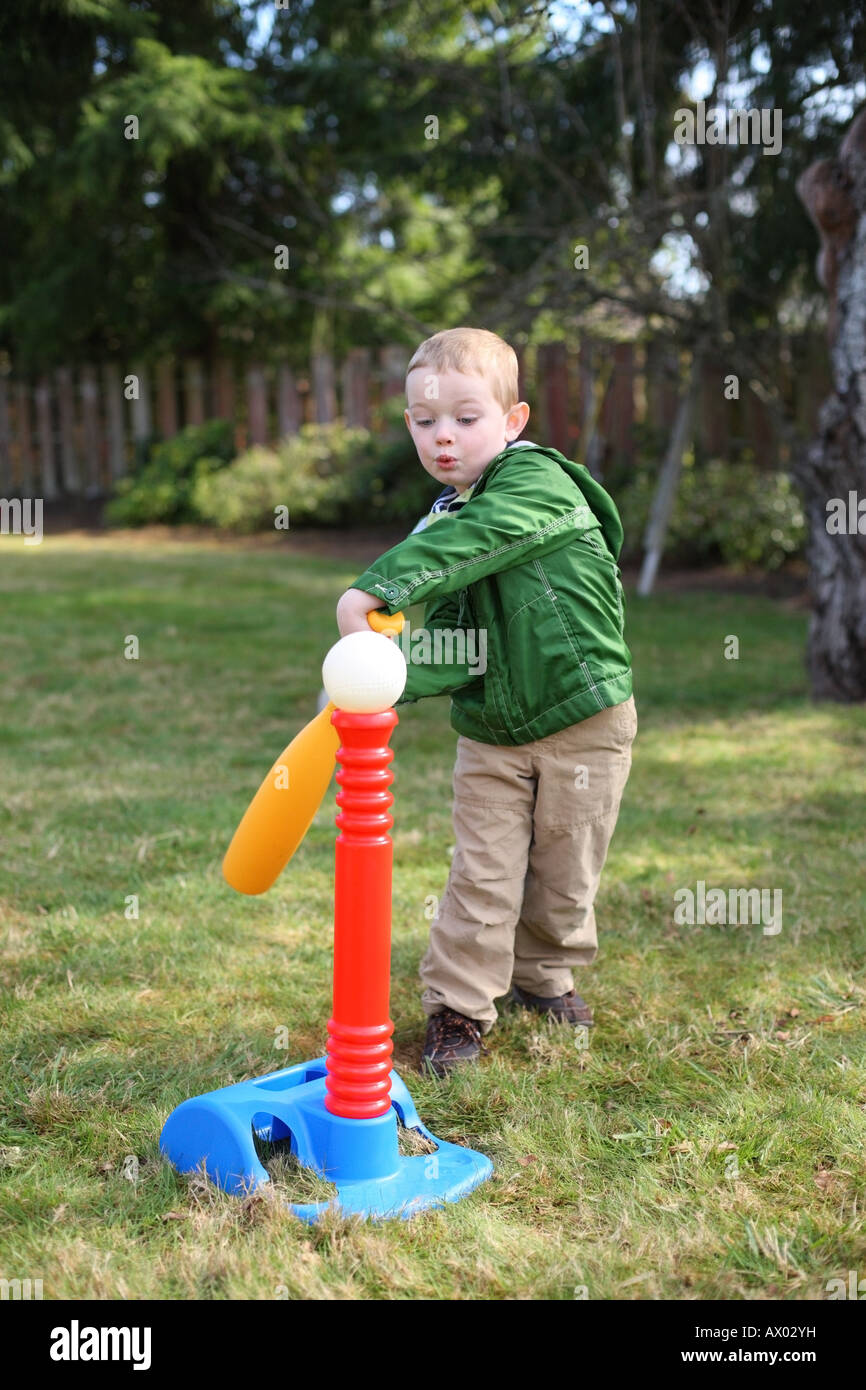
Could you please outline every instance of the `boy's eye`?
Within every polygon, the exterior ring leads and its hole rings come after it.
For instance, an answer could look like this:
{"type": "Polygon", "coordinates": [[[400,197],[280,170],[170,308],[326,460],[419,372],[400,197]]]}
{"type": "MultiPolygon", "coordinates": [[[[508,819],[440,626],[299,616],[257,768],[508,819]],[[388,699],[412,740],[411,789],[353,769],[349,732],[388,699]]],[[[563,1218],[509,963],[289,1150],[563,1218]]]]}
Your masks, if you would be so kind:
{"type": "MultiPolygon", "coordinates": [[[[464,424],[471,424],[476,422],[477,417],[460,417],[458,422],[464,424]]],[[[415,423],[419,426],[426,426],[432,423],[432,421],[428,419],[416,419],[415,423]]]]}

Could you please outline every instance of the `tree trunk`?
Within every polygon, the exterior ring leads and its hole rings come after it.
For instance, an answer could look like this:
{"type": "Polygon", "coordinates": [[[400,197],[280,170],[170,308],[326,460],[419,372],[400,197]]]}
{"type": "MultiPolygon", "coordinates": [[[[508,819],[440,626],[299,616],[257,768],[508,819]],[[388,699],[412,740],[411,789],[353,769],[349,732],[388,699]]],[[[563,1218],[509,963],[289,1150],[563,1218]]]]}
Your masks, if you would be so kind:
{"type": "Polygon", "coordinates": [[[829,296],[829,336],[834,388],[819,410],[817,438],[792,469],[804,495],[809,529],[807,551],[810,570],[811,612],[807,659],[813,698],[850,702],[866,701],[866,112],[861,112],[849,129],[836,158],[812,164],[796,187],[821,236],[817,275],[829,296]]]}

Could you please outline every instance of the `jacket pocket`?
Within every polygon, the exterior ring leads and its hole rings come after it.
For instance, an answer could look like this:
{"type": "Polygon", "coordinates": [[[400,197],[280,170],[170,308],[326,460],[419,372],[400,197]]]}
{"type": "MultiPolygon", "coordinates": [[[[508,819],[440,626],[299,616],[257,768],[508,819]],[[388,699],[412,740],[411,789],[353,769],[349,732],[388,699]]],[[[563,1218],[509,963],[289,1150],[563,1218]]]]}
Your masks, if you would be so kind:
{"type": "Polygon", "coordinates": [[[526,602],[511,615],[506,626],[505,643],[512,687],[511,693],[515,708],[525,724],[586,688],[591,682],[579,642],[561,609],[559,601],[539,563],[535,562],[542,588],[538,594],[526,602]]]}
{"type": "Polygon", "coordinates": [[[584,534],[580,539],[600,559],[609,567],[612,575],[614,592],[616,601],[620,637],[624,636],[625,621],[624,606],[624,591],[621,580],[621,572],[609,550],[602,542],[596,529],[584,534]]]}

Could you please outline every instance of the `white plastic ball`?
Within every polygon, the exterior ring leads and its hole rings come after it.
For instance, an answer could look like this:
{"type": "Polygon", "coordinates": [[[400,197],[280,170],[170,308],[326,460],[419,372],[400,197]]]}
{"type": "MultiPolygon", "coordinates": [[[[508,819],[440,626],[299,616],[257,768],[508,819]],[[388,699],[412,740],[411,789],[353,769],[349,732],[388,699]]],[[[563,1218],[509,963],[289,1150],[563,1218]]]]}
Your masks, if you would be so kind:
{"type": "Polygon", "coordinates": [[[399,646],[387,636],[371,631],[349,634],[338,641],[326,655],[322,668],[322,681],[329,698],[339,708],[349,712],[382,712],[392,707],[405,688],[407,673],[405,657],[399,646]]]}

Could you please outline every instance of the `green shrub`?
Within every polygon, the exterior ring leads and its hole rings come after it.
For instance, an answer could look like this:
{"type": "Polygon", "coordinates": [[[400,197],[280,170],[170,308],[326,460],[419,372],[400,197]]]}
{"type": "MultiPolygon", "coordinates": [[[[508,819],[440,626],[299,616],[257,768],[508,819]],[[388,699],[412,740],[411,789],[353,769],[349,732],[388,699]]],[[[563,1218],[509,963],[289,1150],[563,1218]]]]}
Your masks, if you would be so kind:
{"type": "Polygon", "coordinates": [[[193,499],[200,516],[222,529],[249,532],[273,527],[277,507],[287,507],[291,526],[308,524],[331,525],[339,523],[349,513],[355,485],[354,472],[370,460],[371,438],[366,430],[346,428],[342,420],[325,425],[305,424],[297,435],[285,437],[275,449],[255,446],[240,455],[226,471],[199,479],[193,499]]]}
{"type": "Polygon", "coordinates": [[[166,523],[196,522],[201,519],[192,500],[197,482],[226,468],[233,457],[233,423],[226,420],[214,420],[198,426],[188,426],[177,435],[154,446],[140,471],[118,483],[115,496],[105,507],[105,520],[109,525],[136,526],[159,522],[166,523]]]}
{"type": "MultiPolygon", "coordinates": [[[[687,458],[681,477],[665,544],[666,557],[678,563],[692,565],[723,563],[735,568],[775,569],[802,550],[807,530],[800,496],[786,473],[761,471],[749,460],[731,462],[714,458],[699,466],[687,458]]],[[[625,485],[617,488],[614,493],[625,531],[623,558],[629,562],[641,558],[643,539],[659,473],[642,466],[625,485]]]]}
{"type": "Polygon", "coordinates": [[[250,532],[274,525],[275,507],[286,500],[287,491],[284,479],[284,467],[277,453],[264,447],[255,446],[236,459],[227,470],[203,477],[197,481],[194,496],[194,505],[202,520],[226,530],[250,532]]]}
{"type": "Polygon", "coordinates": [[[243,533],[272,528],[277,507],[288,507],[290,526],[367,525],[384,521],[414,521],[427,510],[436,494],[436,483],[421,467],[407,431],[405,444],[399,440],[337,422],[303,425],[297,435],[287,437],[275,448],[254,447],[241,454],[228,469],[198,479],[193,500],[197,513],[220,528],[243,533]]]}

